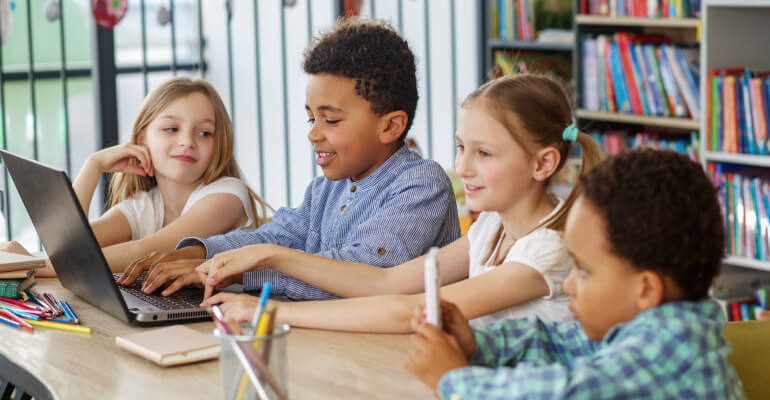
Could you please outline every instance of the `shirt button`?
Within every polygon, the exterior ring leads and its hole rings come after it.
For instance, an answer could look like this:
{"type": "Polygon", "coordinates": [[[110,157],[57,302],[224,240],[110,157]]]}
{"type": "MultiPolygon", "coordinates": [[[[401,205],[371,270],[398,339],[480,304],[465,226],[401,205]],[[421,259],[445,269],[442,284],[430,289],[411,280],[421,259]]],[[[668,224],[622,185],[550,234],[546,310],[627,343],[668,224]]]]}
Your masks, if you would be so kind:
{"type": "Polygon", "coordinates": [[[344,211],[346,209],[346,205],[342,205],[344,206],[341,206],[340,211],[344,211]]]}
{"type": "Polygon", "coordinates": [[[357,186],[351,186],[350,188],[350,192],[355,192],[357,188],[355,187],[357,186]]]}
{"type": "Polygon", "coordinates": [[[380,255],[384,255],[386,254],[386,250],[383,248],[379,248],[377,251],[378,254],[380,255]]]}

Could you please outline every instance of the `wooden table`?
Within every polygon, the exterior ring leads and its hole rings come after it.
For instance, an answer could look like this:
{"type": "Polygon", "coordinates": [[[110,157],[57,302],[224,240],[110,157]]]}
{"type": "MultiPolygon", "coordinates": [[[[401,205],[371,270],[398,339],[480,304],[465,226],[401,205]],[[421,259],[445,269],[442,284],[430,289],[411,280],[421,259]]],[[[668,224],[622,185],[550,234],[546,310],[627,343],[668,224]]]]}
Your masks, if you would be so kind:
{"type": "MultiPolygon", "coordinates": [[[[42,398],[79,399],[102,398],[109,399],[190,398],[213,399],[220,397],[219,360],[182,366],[163,368],[118,348],[115,344],[115,336],[150,329],[131,326],[86,303],[61,287],[57,279],[38,279],[37,290],[52,293],[71,304],[83,324],[94,329],[90,335],[38,328],[31,333],[4,325],[0,326],[0,376],[9,380],[35,377],[36,385],[45,392],[42,398]],[[9,361],[17,365],[7,371],[9,361]]],[[[408,335],[355,334],[292,328],[287,343],[289,394],[291,399],[339,399],[343,398],[394,399],[432,398],[432,392],[403,368],[408,346],[408,335]]],[[[213,329],[213,322],[201,322],[186,325],[201,332],[210,333],[213,329]]]]}

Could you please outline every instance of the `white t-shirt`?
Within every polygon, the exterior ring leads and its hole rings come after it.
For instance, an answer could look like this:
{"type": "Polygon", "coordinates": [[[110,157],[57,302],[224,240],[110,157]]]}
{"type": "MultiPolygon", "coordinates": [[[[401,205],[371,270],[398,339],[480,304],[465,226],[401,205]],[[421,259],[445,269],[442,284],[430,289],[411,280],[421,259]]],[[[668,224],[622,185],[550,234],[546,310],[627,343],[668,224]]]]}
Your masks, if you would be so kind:
{"type": "MultiPolygon", "coordinates": [[[[537,316],[547,321],[568,321],[572,319],[572,315],[568,308],[569,297],[562,292],[562,284],[570,270],[572,264],[561,232],[541,227],[517,240],[508,252],[503,263],[514,262],[528,266],[541,274],[549,287],[549,295],[477,318],[470,321],[472,326],[483,326],[502,319],[513,319],[537,316]]],[[[496,212],[483,212],[468,231],[469,249],[469,279],[502,266],[486,266],[481,261],[494,249],[502,222],[500,215],[496,212]]],[[[511,286],[510,291],[518,290],[515,286],[511,286]]]]}
{"type": "MultiPolygon", "coordinates": [[[[132,240],[138,240],[149,236],[163,228],[164,214],[164,202],[159,188],[157,186],[148,191],[138,193],[130,199],[124,200],[116,205],[129,222],[132,234],[132,240]]],[[[255,225],[247,186],[239,179],[232,177],[222,177],[207,185],[200,185],[190,194],[180,215],[185,213],[199,200],[209,195],[221,193],[233,194],[239,198],[243,206],[248,219],[247,223],[240,228],[254,229],[255,225]]]]}

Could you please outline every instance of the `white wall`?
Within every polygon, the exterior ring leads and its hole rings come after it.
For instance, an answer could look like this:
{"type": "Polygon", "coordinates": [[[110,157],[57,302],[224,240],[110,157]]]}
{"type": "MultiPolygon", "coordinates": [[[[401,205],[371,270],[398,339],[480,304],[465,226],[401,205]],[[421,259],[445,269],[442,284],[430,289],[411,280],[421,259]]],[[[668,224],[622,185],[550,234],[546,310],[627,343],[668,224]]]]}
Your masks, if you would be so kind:
{"type": "MultiPolygon", "coordinates": [[[[232,36],[233,88],[234,108],[230,101],[225,0],[207,0],[204,11],[204,26],[207,43],[208,77],[217,88],[234,117],[236,136],[236,155],[250,185],[274,207],[297,206],[301,201],[306,187],[313,176],[321,173],[314,163],[311,147],[306,137],[307,127],[304,106],[304,89],[307,78],[301,69],[302,55],[310,37],[330,28],[336,18],[334,0],[297,0],[294,6],[281,8],[281,1],[258,1],[258,22],[254,23],[254,1],[233,1],[232,36]],[[259,72],[261,111],[257,106],[257,74],[255,48],[255,26],[259,31],[259,72]],[[258,143],[260,114],[263,148],[258,143]],[[260,156],[264,167],[260,172],[260,156]],[[282,20],[284,37],[282,41],[282,20]]],[[[418,143],[426,157],[430,156],[447,168],[452,168],[454,152],[454,131],[457,108],[462,99],[478,85],[478,2],[465,0],[380,0],[373,2],[363,0],[363,14],[389,20],[396,29],[401,28],[418,61],[417,69],[420,99],[415,120],[410,134],[418,143]],[[452,26],[451,9],[454,5],[454,64],[452,60],[452,26]],[[426,34],[426,1],[428,13],[426,34]]]]}

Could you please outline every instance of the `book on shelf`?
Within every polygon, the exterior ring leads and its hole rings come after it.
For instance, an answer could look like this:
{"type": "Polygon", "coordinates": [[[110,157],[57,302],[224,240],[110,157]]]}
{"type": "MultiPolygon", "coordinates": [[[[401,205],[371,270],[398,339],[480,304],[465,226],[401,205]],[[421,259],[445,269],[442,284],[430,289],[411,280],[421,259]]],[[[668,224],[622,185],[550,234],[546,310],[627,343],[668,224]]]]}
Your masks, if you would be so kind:
{"type": "Polygon", "coordinates": [[[598,15],[612,17],[666,18],[700,18],[701,0],[581,0],[579,3],[579,10],[580,14],[598,15]]]}
{"type": "Polygon", "coordinates": [[[717,187],[724,220],[726,239],[726,254],[734,256],[770,262],[770,172],[761,168],[755,168],[719,163],[708,163],[707,169],[717,187]]]}
{"type": "Polygon", "coordinates": [[[616,129],[618,130],[600,131],[591,130],[586,132],[594,138],[599,144],[603,154],[608,155],[617,154],[624,150],[641,147],[672,150],[682,154],[686,155],[696,163],[699,159],[699,141],[697,132],[690,132],[686,133],[678,132],[674,132],[658,129],[633,130],[629,129],[616,129]]]}
{"type": "Polygon", "coordinates": [[[759,155],[770,155],[770,72],[756,72],[748,68],[732,68],[728,69],[715,69],[710,72],[707,80],[706,123],[706,146],[710,151],[759,155]]]}
{"type": "Polygon", "coordinates": [[[768,311],[767,296],[770,291],[770,287],[762,287],[755,290],[750,294],[733,296],[715,297],[725,314],[728,321],[752,321],[762,319],[766,319],[766,315],[768,311]]]}
{"type": "Polygon", "coordinates": [[[571,43],[571,34],[565,34],[571,29],[572,19],[572,11],[571,0],[488,0],[490,16],[490,38],[505,41],[539,41],[541,35],[545,35],[544,42],[555,43],[571,43]]]}
{"type": "Polygon", "coordinates": [[[601,34],[597,35],[589,34],[581,35],[579,44],[583,50],[582,57],[582,107],[594,111],[605,111],[631,114],[699,119],[701,113],[700,104],[697,48],[688,44],[672,44],[668,37],[661,35],[632,35],[625,32],[617,32],[612,35],[601,34]]]}

